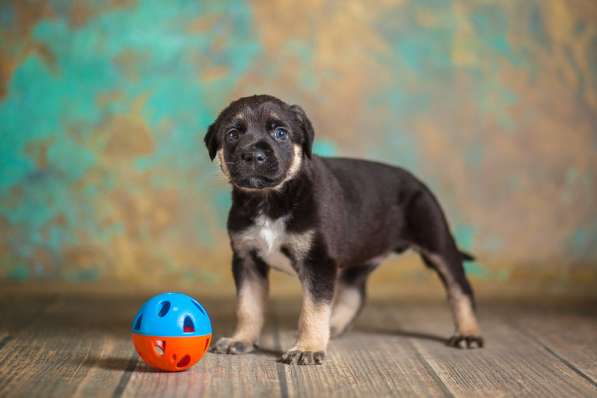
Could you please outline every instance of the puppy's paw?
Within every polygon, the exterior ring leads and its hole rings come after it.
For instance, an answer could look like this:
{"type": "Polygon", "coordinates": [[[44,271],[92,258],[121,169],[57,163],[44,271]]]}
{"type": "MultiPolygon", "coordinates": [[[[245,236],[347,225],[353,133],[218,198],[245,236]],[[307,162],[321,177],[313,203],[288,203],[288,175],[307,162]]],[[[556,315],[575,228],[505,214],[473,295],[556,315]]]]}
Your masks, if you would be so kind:
{"type": "Polygon", "coordinates": [[[457,334],[447,339],[446,344],[448,346],[461,349],[466,349],[483,348],[484,344],[484,340],[481,336],[477,336],[471,335],[468,336],[457,334]]]}
{"type": "Polygon", "coordinates": [[[278,361],[287,364],[310,365],[321,365],[325,357],[325,351],[304,351],[292,349],[282,355],[278,361]]]}
{"type": "Polygon", "coordinates": [[[254,344],[250,342],[239,340],[235,340],[231,338],[222,337],[210,348],[210,352],[214,353],[227,354],[241,354],[250,352],[254,350],[254,344]]]}

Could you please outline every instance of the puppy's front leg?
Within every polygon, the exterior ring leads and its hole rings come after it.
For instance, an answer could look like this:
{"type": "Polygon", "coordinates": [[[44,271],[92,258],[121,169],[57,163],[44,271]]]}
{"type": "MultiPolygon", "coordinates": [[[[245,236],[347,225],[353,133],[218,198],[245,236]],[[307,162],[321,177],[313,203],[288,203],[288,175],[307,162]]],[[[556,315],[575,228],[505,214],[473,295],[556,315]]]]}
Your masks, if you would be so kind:
{"type": "Polygon", "coordinates": [[[235,253],[233,259],[233,271],[237,292],[237,306],[236,310],[237,322],[235,331],[231,337],[221,337],[210,351],[218,353],[239,354],[252,351],[260,335],[264,322],[265,307],[268,291],[268,267],[256,256],[240,256],[235,253]]]}
{"type": "Polygon", "coordinates": [[[303,291],[302,307],[299,320],[297,341],[292,348],[282,355],[279,361],[289,364],[296,363],[300,365],[321,364],[325,356],[330,334],[330,321],[332,309],[331,305],[334,293],[335,281],[335,272],[328,268],[327,272],[312,273],[320,270],[311,270],[311,275],[302,279],[303,291]]]}

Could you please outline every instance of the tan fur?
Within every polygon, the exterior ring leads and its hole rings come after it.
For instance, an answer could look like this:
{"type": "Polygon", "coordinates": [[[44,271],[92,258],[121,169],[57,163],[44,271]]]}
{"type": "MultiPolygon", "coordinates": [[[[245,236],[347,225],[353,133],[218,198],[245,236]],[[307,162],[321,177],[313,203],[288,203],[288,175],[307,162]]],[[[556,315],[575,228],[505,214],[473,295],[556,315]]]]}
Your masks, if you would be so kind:
{"type": "Polygon", "coordinates": [[[301,167],[302,163],[302,149],[300,145],[294,143],[293,150],[293,158],[290,166],[288,170],[285,178],[277,185],[272,189],[276,190],[280,190],[284,184],[294,178],[299,171],[301,167]]]}
{"type": "Polygon", "coordinates": [[[470,298],[461,292],[460,289],[455,289],[450,295],[451,306],[454,316],[456,319],[457,328],[460,335],[467,336],[476,336],[480,335],[480,331],[472,305],[470,298]]]}
{"type": "Polygon", "coordinates": [[[352,286],[339,282],[336,288],[333,303],[333,307],[331,319],[331,327],[332,333],[339,333],[345,330],[348,325],[354,318],[362,303],[363,298],[361,293],[357,287],[352,286]]]}
{"type": "Polygon", "coordinates": [[[451,273],[448,270],[448,266],[440,256],[434,254],[426,253],[429,258],[434,263],[438,270],[445,278],[448,290],[448,297],[456,325],[457,333],[464,336],[476,336],[480,335],[480,331],[472,305],[470,298],[462,292],[461,288],[452,277],[451,273]]]}
{"type": "Polygon", "coordinates": [[[236,329],[232,337],[232,340],[242,341],[254,343],[258,340],[264,323],[266,302],[268,293],[268,287],[267,282],[256,278],[248,277],[243,283],[237,295],[237,307],[236,311],[237,319],[237,324],[236,329]]]}
{"type": "Polygon", "coordinates": [[[230,174],[224,156],[223,149],[221,149],[217,151],[217,157],[220,168],[225,176],[228,180],[229,181],[231,181],[230,174]]]}
{"type": "Polygon", "coordinates": [[[326,350],[330,335],[330,326],[331,304],[324,302],[315,302],[308,289],[304,289],[304,293],[301,311],[299,321],[298,337],[296,343],[289,351],[308,351],[317,352],[326,350]]]}

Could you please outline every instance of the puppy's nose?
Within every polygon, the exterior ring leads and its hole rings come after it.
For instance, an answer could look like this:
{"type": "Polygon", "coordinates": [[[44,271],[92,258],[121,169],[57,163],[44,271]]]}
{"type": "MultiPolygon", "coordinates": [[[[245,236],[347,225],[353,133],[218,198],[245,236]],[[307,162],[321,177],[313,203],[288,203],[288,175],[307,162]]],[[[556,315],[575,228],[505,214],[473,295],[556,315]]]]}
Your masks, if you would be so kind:
{"type": "Polygon", "coordinates": [[[266,156],[264,152],[260,150],[255,150],[253,151],[248,151],[244,152],[241,156],[242,160],[248,163],[250,162],[263,163],[265,162],[266,158],[266,156]]]}

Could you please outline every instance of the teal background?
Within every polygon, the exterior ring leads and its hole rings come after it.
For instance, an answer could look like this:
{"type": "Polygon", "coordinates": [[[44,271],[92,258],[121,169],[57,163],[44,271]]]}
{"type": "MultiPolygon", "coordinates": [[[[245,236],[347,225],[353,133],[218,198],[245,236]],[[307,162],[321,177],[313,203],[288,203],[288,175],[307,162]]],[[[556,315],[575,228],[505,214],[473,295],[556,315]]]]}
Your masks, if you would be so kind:
{"type": "MultiPolygon", "coordinates": [[[[317,130],[316,152],[372,158],[407,167],[428,183],[443,203],[460,245],[478,256],[479,261],[468,266],[469,273],[482,284],[526,284],[530,280],[541,289],[590,290],[597,285],[597,155],[597,7],[593,2],[552,0],[507,1],[483,0],[251,2],[241,1],[15,1],[0,2],[0,277],[9,282],[102,282],[165,283],[219,288],[229,283],[229,248],[224,227],[229,201],[228,188],[201,144],[205,129],[223,107],[239,96],[265,92],[304,106],[317,130]]],[[[410,274],[395,266],[387,275],[416,279],[423,268],[410,274]]]]}

